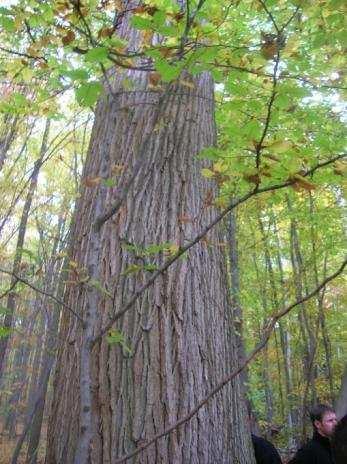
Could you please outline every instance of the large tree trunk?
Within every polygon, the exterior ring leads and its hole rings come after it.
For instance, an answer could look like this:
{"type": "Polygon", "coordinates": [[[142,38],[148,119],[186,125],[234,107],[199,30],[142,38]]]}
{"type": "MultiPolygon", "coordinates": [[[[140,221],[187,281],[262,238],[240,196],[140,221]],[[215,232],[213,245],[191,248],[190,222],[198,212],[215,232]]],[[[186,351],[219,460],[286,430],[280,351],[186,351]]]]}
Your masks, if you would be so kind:
{"type": "MultiPolygon", "coordinates": [[[[133,353],[129,355],[118,346],[110,346],[105,339],[93,350],[93,399],[94,433],[91,462],[107,464],[131,450],[187,413],[238,361],[234,358],[228,290],[219,230],[209,234],[209,242],[197,245],[139,298],[134,309],[124,316],[116,328],[122,331],[133,353]]],[[[212,184],[199,175],[203,164],[195,156],[202,148],[213,144],[215,135],[213,116],[213,86],[208,74],[194,80],[194,90],[175,85],[165,103],[163,115],[143,157],[143,167],[119,214],[103,227],[101,245],[101,283],[115,294],[115,309],[103,294],[99,292],[98,311],[100,321],[107,322],[110,311],[119,310],[146,277],[144,272],[128,276],[123,275],[129,265],[141,263],[127,243],[143,246],[168,242],[180,245],[194,236],[216,212],[206,205],[206,198],[211,195],[212,184]]],[[[244,441],[232,442],[233,429],[246,430],[241,417],[238,423],[232,423],[232,391],[227,386],[223,392],[186,425],[143,452],[135,462],[178,463],[252,463],[247,433],[243,433],[244,441]]],[[[158,98],[154,93],[122,93],[117,100],[104,100],[98,106],[85,173],[85,178],[101,175],[100,166],[107,160],[110,178],[113,165],[124,166],[128,174],[136,161],[137,148],[152,128],[158,98]],[[131,109],[121,111],[122,106],[131,109]]],[[[66,312],[62,324],[61,338],[68,342],[61,346],[57,367],[54,398],[49,430],[47,463],[73,463],[79,432],[78,384],[81,332],[66,312]]],[[[80,268],[87,265],[90,230],[98,188],[84,187],[77,211],[73,241],[74,247],[72,258],[80,268]]],[[[71,286],[66,295],[66,302],[83,314],[86,303],[86,291],[81,286],[71,286]]],[[[112,190],[108,189],[104,204],[105,209],[112,202],[112,190]]],[[[166,258],[160,252],[157,263],[166,258]]]]}
{"type": "MultiPolygon", "coordinates": [[[[113,95],[107,95],[98,105],[84,173],[85,180],[74,221],[72,259],[77,265],[77,274],[85,277],[85,268],[93,280],[86,284],[70,285],[64,301],[85,319],[83,327],[65,311],[62,321],[60,339],[65,341],[59,349],[53,401],[48,434],[47,464],[79,463],[111,464],[189,412],[237,362],[232,330],[228,286],[220,231],[216,229],[209,233],[207,240],[196,245],[141,295],[127,313],[117,322],[116,329],[121,332],[131,352],[119,344],[110,346],[105,337],[92,348],[92,336],[131,298],[135,290],[152,274],[134,267],[149,263],[159,265],[167,259],[169,250],[149,254],[142,251],[148,245],[171,243],[173,249],[191,239],[217,214],[210,202],[216,192],[213,183],[201,177],[203,162],[195,156],[203,149],[215,143],[213,82],[207,73],[194,78],[185,75],[184,82],[154,89],[150,87],[148,73],[141,71],[128,71],[112,77],[113,95]],[[120,210],[99,229],[93,225],[100,214],[114,204],[116,194],[134,177],[120,210]],[[113,177],[118,172],[118,191],[97,180],[113,177]],[[124,90],[122,82],[133,83],[134,92],[124,90]],[[130,266],[139,272],[128,274],[130,266]],[[113,293],[113,300],[104,293],[113,293]]],[[[229,385],[184,425],[145,450],[130,462],[136,463],[253,463],[253,457],[241,402],[236,400],[240,395],[238,381],[232,390],[229,385]]],[[[128,38],[133,48],[141,33],[132,31],[124,18],[119,35],[128,38]]]]}

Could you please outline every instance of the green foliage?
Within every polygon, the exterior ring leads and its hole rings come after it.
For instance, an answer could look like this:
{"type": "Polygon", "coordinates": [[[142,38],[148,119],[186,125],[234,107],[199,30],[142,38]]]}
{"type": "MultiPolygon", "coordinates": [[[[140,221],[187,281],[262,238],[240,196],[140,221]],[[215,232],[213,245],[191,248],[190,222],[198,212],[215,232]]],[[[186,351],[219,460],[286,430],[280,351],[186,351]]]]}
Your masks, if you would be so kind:
{"type": "Polygon", "coordinates": [[[83,106],[93,106],[96,102],[99,96],[102,91],[102,85],[98,82],[86,82],[76,89],[76,98],[79,103],[83,106]]]}
{"type": "Polygon", "coordinates": [[[122,347],[123,351],[131,355],[132,354],[132,350],[131,349],[128,345],[125,336],[120,331],[116,330],[111,330],[106,338],[107,342],[111,345],[119,345],[122,347]]]}
{"type": "Polygon", "coordinates": [[[88,279],[87,282],[88,286],[94,287],[96,289],[102,294],[105,296],[107,296],[109,298],[113,298],[113,295],[105,289],[103,285],[100,281],[93,279],[88,279]]]}
{"type": "Polygon", "coordinates": [[[8,337],[11,333],[12,331],[13,330],[6,327],[1,327],[0,325],[0,339],[2,338],[4,338],[8,337]]]}

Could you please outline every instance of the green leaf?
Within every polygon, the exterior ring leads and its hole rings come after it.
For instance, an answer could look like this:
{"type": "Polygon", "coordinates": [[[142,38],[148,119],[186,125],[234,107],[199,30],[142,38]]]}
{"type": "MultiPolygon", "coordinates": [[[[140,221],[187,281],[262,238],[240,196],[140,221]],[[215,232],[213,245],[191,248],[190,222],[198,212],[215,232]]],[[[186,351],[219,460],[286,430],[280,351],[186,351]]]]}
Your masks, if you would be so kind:
{"type": "Polygon", "coordinates": [[[0,338],[4,338],[9,336],[12,330],[9,328],[0,326],[0,338]]]}
{"type": "Polygon", "coordinates": [[[87,80],[89,77],[89,73],[84,69],[81,68],[79,69],[68,70],[63,73],[64,75],[65,76],[73,80],[87,80]]]}
{"type": "Polygon", "coordinates": [[[142,268],[141,266],[134,264],[130,264],[121,275],[125,276],[133,274],[140,271],[142,268]]]}
{"type": "Polygon", "coordinates": [[[12,312],[13,311],[4,306],[0,305],[0,315],[2,315],[11,314],[12,312]]]}
{"type": "Polygon", "coordinates": [[[82,85],[75,90],[76,98],[78,102],[81,106],[93,106],[96,102],[103,89],[103,88],[100,82],[95,81],[93,82],[88,82],[82,85]]]}
{"type": "Polygon", "coordinates": [[[177,66],[172,65],[165,61],[161,60],[155,63],[155,67],[156,69],[160,74],[164,82],[169,82],[175,79],[180,75],[181,69],[177,66]]]}
{"type": "Polygon", "coordinates": [[[116,186],[117,184],[117,180],[113,178],[106,178],[108,179],[103,179],[102,183],[107,187],[111,188],[116,186]]]}
{"type": "Polygon", "coordinates": [[[158,10],[153,16],[153,21],[154,25],[158,28],[164,25],[166,20],[166,15],[164,11],[158,10]]]}
{"type": "Polygon", "coordinates": [[[108,56],[108,49],[104,47],[98,47],[91,49],[86,53],[84,57],[86,62],[103,62],[107,60],[108,56]]]}
{"type": "Polygon", "coordinates": [[[140,30],[144,30],[151,29],[152,27],[152,20],[135,15],[131,19],[131,23],[133,27],[140,30]]]}
{"type": "Polygon", "coordinates": [[[149,272],[153,272],[157,270],[158,268],[159,267],[155,264],[151,263],[144,265],[143,269],[149,272]]]}
{"type": "Polygon", "coordinates": [[[126,339],[123,333],[115,329],[115,330],[110,331],[108,336],[106,338],[107,342],[112,345],[113,344],[120,344],[123,349],[123,350],[129,354],[133,353],[132,352],[131,348],[127,345],[126,339]]]}
{"type": "Polygon", "coordinates": [[[88,282],[88,286],[93,287],[99,291],[103,294],[109,297],[109,298],[113,298],[113,295],[104,288],[100,281],[99,281],[95,279],[89,279],[88,282]]]}
{"type": "Polygon", "coordinates": [[[0,27],[1,27],[7,32],[14,32],[15,30],[15,25],[14,20],[6,16],[0,16],[0,27]]]}

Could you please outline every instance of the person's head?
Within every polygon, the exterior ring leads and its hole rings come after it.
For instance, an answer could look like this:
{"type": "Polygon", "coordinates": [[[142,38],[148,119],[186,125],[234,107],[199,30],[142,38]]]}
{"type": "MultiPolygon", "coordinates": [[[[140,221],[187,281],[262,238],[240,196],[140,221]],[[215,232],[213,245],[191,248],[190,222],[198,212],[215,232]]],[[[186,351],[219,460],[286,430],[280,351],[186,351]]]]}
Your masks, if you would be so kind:
{"type": "Polygon", "coordinates": [[[331,407],[323,404],[319,404],[312,408],[310,412],[310,417],[312,424],[314,428],[318,433],[324,437],[330,437],[333,435],[337,422],[335,411],[331,407]]]}

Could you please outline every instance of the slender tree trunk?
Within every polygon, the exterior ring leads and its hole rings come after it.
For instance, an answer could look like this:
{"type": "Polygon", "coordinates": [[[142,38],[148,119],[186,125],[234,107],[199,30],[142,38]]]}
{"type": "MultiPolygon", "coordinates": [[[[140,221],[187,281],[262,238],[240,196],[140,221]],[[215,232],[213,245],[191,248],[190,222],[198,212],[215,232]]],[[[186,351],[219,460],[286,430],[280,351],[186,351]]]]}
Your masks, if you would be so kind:
{"type": "MultiPolygon", "coordinates": [[[[268,344],[263,351],[263,369],[261,374],[263,381],[265,397],[265,407],[266,419],[269,425],[271,424],[273,419],[273,413],[274,409],[273,402],[273,389],[271,385],[269,373],[270,368],[269,364],[268,353],[268,344]]],[[[265,317],[264,315],[263,322],[267,321],[266,320],[266,315],[268,312],[268,299],[266,285],[262,285],[265,279],[261,279],[261,273],[258,264],[256,255],[253,252],[253,261],[256,273],[257,279],[260,285],[261,296],[261,300],[265,317]]],[[[259,340],[262,335],[260,327],[259,334],[259,340]]]]}
{"type": "MultiPolygon", "coordinates": [[[[13,273],[18,274],[20,270],[27,224],[33,199],[36,189],[39,172],[42,165],[42,161],[46,150],[50,124],[50,120],[47,119],[42,141],[39,159],[35,163],[33,173],[24,205],[20,223],[14,260],[13,265],[13,273]]],[[[15,294],[12,290],[9,294],[7,302],[7,310],[3,325],[6,328],[11,329],[13,321],[16,304],[15,298],[15,294]]],[[[2,377],[5,365],[5,359],[6,351],[9,339],[9,336],[0,338],[0,382],[2,377]]],[[[17,279],[13,276],[11,279],[10,286],[14,285],[17,279]]]]}
{"type": "MultiPolygon", "coordinates": [[[[237,221],[236,214],[233,210],[229,215],[227,225],[227,230],[226,239],[228,244],[229,254],[229,265],[231,288],[231,303],[233,324],[235,332],[235,338],[238,354],[238,358],[241,362],[245,355],[245,350],[243,336],[243,313],[240,298],[240,288],[239,263],[237,233],[237,221]]],[[[247,380],[247,372],[245,369],[240,375],[243,385],[247,380]]]]}
{"type": "Polygon", "coordinates": [[[12,394],[8,401],[9,410],[6,418],[4,428],[9,432],[9,436],[14,437],[16,434],[16,428],[18,413],[18,405],[22,398],[25,397],[26,387],[26,382],[28,374],[30,351],[31,347],[28,341],[31,337],[36,319],[34,311],[31,311],[31,314],[23,318],[23,322],[20,330],[26,335],[18,341],[19,346],[11,348],[15,351],[13,362],[11,366],[11,370],[13,378],[12,385],[12,394]]]}
{"type": "MultiPolygon", "coordinates": [[[[204,148],[215,143],[213,83],[207,74],[191,79],[192,88],[178,84],[172,85],[164,95],[148,91],[146,74],[128,71],[127,76],[138,87],[136,92],[121,91],[119,76],[115,80],[115,90],[120,92],[113,98],[107,97],[98,104],[84,178],[111,177],[114,167],[124,170],[117,184],[122,186],[131,175],[140,153],[142,166],[118,214],[107,222],[100,231],[91,227],[100,211],[107,209],[114,200],[114,189],[100,185],[93,187],[84,186],[76,213],[72,257],[81,271],[87,268],[93,284],[70,286],[64,300],[83,315],[85,323],[83,328],[65,312],[60,337],[68,342],[60,346],[55,382],[53,405],[49,423],[47,464],[77,463],[110,464],[183,416],[209,391],[223,375],[237,365],[230,313],[229,296],[223,252],[220,247],[222,236],[217,228],[209,234],[208,241],[195,246],[139,297],[134,307],[120,319],[115,328],[122,333],[132,353],[119,346],[110,346],[106,339],[93,347],[91,341],[95,331],[107,322],[111,314],[120,309],[150,273],[143,271],[128,275],[129,267],[143,263],[133,248],[169,242],[179,247],[196,235],[203,225],[214,217],[215,211],[206,200],[216,193],[214,186],[199,173],[205,164],[195,156],[204,148]],[[113,301],[94,286],[96,277],[101,286],[114,295],[113,301]]],[[[253,463],[253,457],[241,402],[234,400],[232,389],[228,386],[192,419],[183,426],[144,451],[133,462],[138,463],[253,463]]],[[[148,259],[158,265],[167,259],[162,251],[148,259]]],[[[237,381],[233,394],[239,394],[237,381]]]]}
{"type": "Polygon", "coordinates": [[[39,313],[37,319],[37,335],[36,342],[31,364],[31,374],[28,388],[27,399],[27,409],[26,416],[28,417],[34,406],[36,399],[36,393],[39,387],[38,382],[41,362],[42,356],[44,339],[45,323],[44,316],[41,311],[42,307],[40,301],[39,304],[38,309],[39,313]]]}
{"type": "MultiPolygon", "coordinates": [[[[323,345],[325,354],[326,368],[326,378],[328,382],[330,394],[331,402],[334,400],[334,396],[333,375],[331,361],[332,356],[331,353],[331,345],[328,331],[326,327],[324,307],[324,290],[317,296],[317,300],[319,315],[319,323],[321,330],[323,341],[323,345]]],[[[318,264],[317,260],[318,260],[316,245],[316,235],[315,233],[313,217],[314,213],[314,198],[310,192],[310,197],[311,233],[312,255],[313,257],[315,285],[319,280],[318,264]]],[[[325,256],[323,270],[324,268],[324,275],[326,275],[326,268],[327,256],[325,256]]]]}
{"type": "Polygon", "coordinates": [[[17,130],[18,116],[14,116],[6,114],[3,119],[1,126],[0,135],[0,172],[2,169],[8,152],[15,137],[16,131],[17,130]]]}
{"type": "MultiPolygon", "coordinates": [[[[305,304],[301,304],[299,311],[299,320],[302,337],[304,344],[304,365],[305,381],[310,387],[312,394],[312,399],[316,398],[316,394],[314,374],[314,359],[316,351],[316,345],[317,343],[312,324],[309,318],[305,304]]],[[[303,288],[304,270],[303,260],[300,248],[298,232],[296,222],[291,218],[290,231],[290,239],[291,261],[294,277],[295,288],[296,296],[298,299],[302,298],[304,292],[303,288]]],[[[305,419],[308,408],[308,397],[304,393],[302,404],[302,436],[304,441],[306,438],[306,421],[305,419]]],[[[292,206],[288,196],[287,198],[287,203],[289,211],[292,211],[292,206]]],[[[306,391],[308,392],[308,387],[306,387],[306,391]]]]}
{"type": "MultiPolygon", "coordinates": [[[[57,305],[53,303],[47,298],[44,302],[48,316],[48,320],[40,372],[37,386],[35,406],[35,412],[32,419],[28,438],[27,461],[28,464],[37,464],[37,455],[41,433],[43,417],[45,407],[48,384],[52,368],[55,360],[57,343],[57,337],[61,308],[57,305]]],[[[64,224],[61,217],[58,224],[58,230],[51,254],[51,258],[46,271],[46,278],[47,282],[46,289],[47,293],[52,294],[57,294],[58,298],[61,298],[65,284],[63,281],[67,278],[65,269],[69,266],[67,258],[60,269],[60,262],[56,260],[56,255],[64,224]]]]}
{"type": "Polygon", "coordinates": [[[274,335],[276,354],[276,360],[278,376],[278,391],[279,395],[280,407],[281,417],[284,422],[285,418],[285,406],[283,390],[283,384],[282,375],[280,349],[279,345],[278,338],[277,330],[274,331],[274,335]]]}

